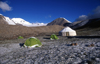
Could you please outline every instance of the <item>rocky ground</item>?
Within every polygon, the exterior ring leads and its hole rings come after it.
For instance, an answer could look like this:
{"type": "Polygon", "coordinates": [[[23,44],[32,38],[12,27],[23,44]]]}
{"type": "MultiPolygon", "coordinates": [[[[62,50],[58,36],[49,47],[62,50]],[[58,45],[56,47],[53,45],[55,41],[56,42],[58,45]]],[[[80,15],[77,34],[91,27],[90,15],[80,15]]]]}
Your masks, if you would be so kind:
{"type": "Polygon", "coordinates": [[[60,40],[50,40],[49,38],[50,36],[48,35],[46,36],[38,36],[37,38],[42,42],[43,46],[38,48],[32,48],[32,49],[20,47],[19,45],[20,43],[24,43],[27,38],[23,39],[19,39],[11,40],[0,41],[0,64],[100,64],[100,38],[71,38],[59,36],[58,35],[59,39],[60,40]]]}

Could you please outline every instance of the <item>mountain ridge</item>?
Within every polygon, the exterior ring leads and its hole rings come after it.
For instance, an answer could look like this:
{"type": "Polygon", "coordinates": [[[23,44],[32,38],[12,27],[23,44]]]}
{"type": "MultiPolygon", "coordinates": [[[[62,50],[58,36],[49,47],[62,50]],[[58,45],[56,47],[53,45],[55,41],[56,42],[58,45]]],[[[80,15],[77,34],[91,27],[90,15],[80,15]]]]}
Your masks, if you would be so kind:
{"type": "Polygon", "coordinates": [[[100,18],[96,18],[94,19],[90,19],[79,21],[74,22],[69,25],[69,27],[73,28],[74,29],[78,29],[87,28],[85,27],[93,28],[100,27],[100,18]]]}
{"type": "Polygon", "coordinates": [[[4,16],[0,15],[0,24],[4,24],[7,25],[8,23],[4,20],[4,16]]]}
{"type": "Polygon", "coordinates": [[[56,25],[65,26],[71,23],[71,22],[66,19],[62,17],[58,18],[47,24],[47,26],[56,25]]]}
{"type": "Polygon", "coordinates": [[[1,14],[0,13],[0,17],[1,21],[0,19],[1,22],[0,23],[4,24],[13,25],[20,25],[29,27],[42,26],[46,26],[48,24],[40,23],[31,23],[27,21],[23,20],[25,19],[19,18],[14,18],[10,19],[9,17],[4,16],[1,14]]]}

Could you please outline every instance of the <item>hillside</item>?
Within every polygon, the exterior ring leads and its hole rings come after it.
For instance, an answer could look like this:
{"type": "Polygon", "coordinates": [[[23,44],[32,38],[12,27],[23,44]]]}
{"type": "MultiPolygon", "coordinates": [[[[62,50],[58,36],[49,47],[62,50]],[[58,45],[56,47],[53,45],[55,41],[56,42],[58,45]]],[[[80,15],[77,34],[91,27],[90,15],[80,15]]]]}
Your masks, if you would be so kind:
{"type": "Polygon", "coordinates": [[[47,26],[56,25],[65,26],[70,24],[71,22],[64,18],[58,18],[56,19],[51,22],[47,24],[47,26]]]}
{"type": "MultiPolygon", "coordinates": [[[[70,26],[74,29],[76,29],[78,35],[81,36],[100,36],[100,18],[94,18],[96,19],[92,19],[81,21],[77,21],[77,24],[76,24],[72,26],[70,26]],[[79,22],[79,23],[78,24],[78,22],[79,22]]],[[[74,23],[73,22],[73,24],[74,24],[74,23]]]]}
{"type": "Polygon", "coordinates": [[[69,27],[73,28],[74,29],[81,29],[89,27],[89,28],[93,28],[100,27],[100,18],[97,18],[93,19],[89,19],[81,21],[77,21],[70,24],[69,27]]]}
{"type": "Polygon", "coordinates": [[[34,36],[45,35],[49,33],[57,33],[64,28],[64,27],[56,25],[52,26],[48,26],[34,27],[29,27],[14,25],[6,25],[0,24],[0,40],[7,39],[15,39],[19,36],[28,37],[34,36]]]}
{"type": "Polygon", "coordinates": [[[100,27],[92,28],[86,27],[88,28],[77,29],[76,31],[78,36],[100,36],[100,27]]]}
{"type": "Polygon", "coordinates": [[[1,15],[0,16],[0,24],[7,24],[5,25],[9,24],[3,19],[5,17],[1,15]]]}

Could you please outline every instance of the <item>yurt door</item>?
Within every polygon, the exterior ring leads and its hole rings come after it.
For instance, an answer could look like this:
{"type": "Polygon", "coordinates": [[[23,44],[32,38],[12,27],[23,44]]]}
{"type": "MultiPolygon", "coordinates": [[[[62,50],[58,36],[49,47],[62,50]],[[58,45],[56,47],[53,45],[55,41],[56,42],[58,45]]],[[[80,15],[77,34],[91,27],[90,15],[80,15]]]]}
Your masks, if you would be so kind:
{"type": "Polygon", "coordinates": [[[66,32],[66,36],[69,36],[69,32],[66,32]]]}

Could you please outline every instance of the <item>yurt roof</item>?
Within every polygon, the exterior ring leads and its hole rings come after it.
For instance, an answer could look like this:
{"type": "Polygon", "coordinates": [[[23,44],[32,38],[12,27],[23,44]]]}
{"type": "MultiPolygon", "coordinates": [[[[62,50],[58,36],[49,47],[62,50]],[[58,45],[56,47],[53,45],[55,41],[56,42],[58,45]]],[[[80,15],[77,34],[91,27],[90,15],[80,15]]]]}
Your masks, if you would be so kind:
{"type": "Polygon", "coordinates": [[[74,30],[69,27],[65,27],[64,29],[59,32],[73,32],[74,31],[75,33],[75,30],[74,30]]]}

